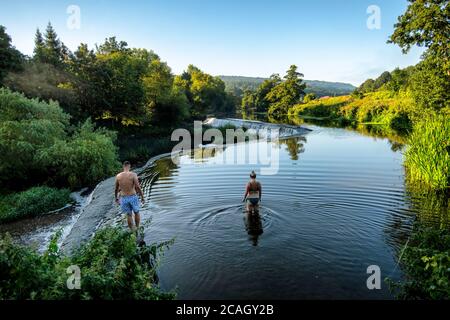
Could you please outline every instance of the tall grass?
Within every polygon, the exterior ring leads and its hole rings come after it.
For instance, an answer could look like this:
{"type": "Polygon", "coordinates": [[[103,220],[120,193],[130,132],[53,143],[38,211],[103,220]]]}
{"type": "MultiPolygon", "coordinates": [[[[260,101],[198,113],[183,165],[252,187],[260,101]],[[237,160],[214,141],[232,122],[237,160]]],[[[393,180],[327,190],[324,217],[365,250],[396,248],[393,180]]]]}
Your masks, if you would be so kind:
{"type": "Polygon", "coordinates": [[[414,129],[408,139],[408,146],[405,155],[405,164],[408,176],[412,182],[420,182],[424,183],[433,189],[445,189],[449,187],[450,181],[450,118],[444,115],[433,115],[425,118],[415,124],[414,129]]]}

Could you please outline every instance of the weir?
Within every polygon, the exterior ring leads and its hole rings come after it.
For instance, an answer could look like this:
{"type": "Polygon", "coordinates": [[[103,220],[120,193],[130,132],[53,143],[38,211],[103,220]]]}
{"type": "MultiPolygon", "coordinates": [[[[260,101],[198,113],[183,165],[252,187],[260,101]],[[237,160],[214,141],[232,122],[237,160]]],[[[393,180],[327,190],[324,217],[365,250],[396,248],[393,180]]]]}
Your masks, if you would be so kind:
{"type": "Polygon", "coordinates": [[[217,128],[228,126],[231,125],[237,128],[245,128],[250,133],[255,134],[263,138],[285,138],[303,135],[313,130],[303,127],[284,124],[279,124],[269,123],[253,120],[246,120],[231,118],[217,119],[219,118],[208,118],[202,124],[217,128]],[[266,135],[270,133],[270,137],[266,135]]]}

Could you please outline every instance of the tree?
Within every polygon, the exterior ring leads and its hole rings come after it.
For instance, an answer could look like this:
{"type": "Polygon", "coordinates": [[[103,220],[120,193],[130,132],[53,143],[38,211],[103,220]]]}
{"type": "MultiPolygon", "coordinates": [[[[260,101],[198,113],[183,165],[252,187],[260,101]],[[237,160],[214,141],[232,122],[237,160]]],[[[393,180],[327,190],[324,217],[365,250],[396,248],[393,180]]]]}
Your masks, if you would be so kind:
{"type": "Polygon", "coordinates": [[[192,65],[189,65],[186,71],[175,79],[175,84],[184,91],[191,105],[191,116],[202,118],[209,112],[228,112],[232,111],[234,106],[232,98],[225,92],[225,83],[218,77],[214,77],[202,71],[198,68],[192,65]]]}
{"type": "Polygon", "coordinates": [[[188,102],[186,97],[180,89],[174,85],[174,76],[172,75],[171,70],[166,63],[162,62],[158,59],[154,59],[150,64],[147,73],[143,78],[143,82],[146,99],[146,108],[150,115],[152,121],[157,123],[162,122],[166,123],[170,122],[175,123],[188,117],[188,102]]]}
{"type": "Polygon", "coordinates": [[[429,110],[433,110],[438,111],[444,108],[448,108],[450,111],[450,80],[448,75],[441,72],[439,67],[434,59],[426,59],[418,64],[415,68],[411,76],[410,83],[411,93],[416,103],[416,107],[417,113],[421,114],[428,113],[429,110]]]}
{"type": "Polygon", "coordinates": [[[287,114],[289,108],[298,103],[299,103],[305,94],[306,85],[303,81],[303,74],[297,72],[297,66],[291,65],[284,78],[285,80],[277,85],[268,93],[266,98],[270,103],[269,113],[273,115],[280,115],[287,114]]]}
{"type": "Polygon", "coordinates": [[[126,41],[117,41],[116,37],[110,37],[106,39],[105,38],[105,42],[99,46],[97,46],[97,53],[100,54],[108,54],[116,52],[125,52],[130,50],[126,41]]]}
{"type": "Polygon", "coordinates": [[[60,66],[64,60],[63,45],[60,41],[55,31],[50,22],[49,22],[47,26],[45,35],[44,40],[45,47],[44,48],[44,54],[41,61],[47,63],[51,64],[55,66],[60,66]]]}
{"type": "Polygon", "coordinates": [[[385,71],[375,80],[373,84],[374,86],[374,90],[378,90],[379,89],[384,85],[390,81],[392,77],[390,73],[391,72],[385,71]]]}
{"type": "Polygon", "coordinates": [[[4,78],[9,71],[17,70],[21,68],[23,58],[20,52],[14,48],[11,44],[11,38],[6,32],[6,28],[0,25],[0,86],[4,78]]]}
{"type": "Polygon", "coordinates": [[[272,74],[269,79],[264,80],[254,92],[247,89],[242,100],[242,107],[244,111],[251,112],[267,112],[270,106],[270,102],[267,98],[267,96],[276,86],[282,82],[281,77],[277,74],[272,74]]]}
{"type": "Polygon", "coordinates": [[[34,53],[34,59],[38,61],[44,61],[45,53],[45,45],[44,40],[42,34],[39,29],[36,30],[35,39],[35,45],[33,53],[34,53]]]}
{"type": "Polygon", "coordinates": [[[317,97],[314,93],[309,93],[307,94],[306,94],[303,100],[304,103],[308,103],[318,98],[317,97]]]}
{"type": "Polygon", "coordinates": [[[424,46],[428,49],[428,54],[431,59],[436,59],[436,64],[450,76],[450,4],[449,0],[408,0],[410,3],[407,8],[405,13],[398,18],[398,21],[395,25],[395,29],[388,42],[397,44],[401,47],[403,52],[407,53],[413,45],[424,46]]]}

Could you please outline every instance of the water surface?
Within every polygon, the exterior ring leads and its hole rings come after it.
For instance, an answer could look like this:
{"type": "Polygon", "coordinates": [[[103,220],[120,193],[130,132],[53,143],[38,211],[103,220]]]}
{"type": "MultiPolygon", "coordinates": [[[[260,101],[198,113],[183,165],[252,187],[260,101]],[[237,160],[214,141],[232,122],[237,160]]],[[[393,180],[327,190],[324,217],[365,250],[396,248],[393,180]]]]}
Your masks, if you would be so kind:
{"type": "MultiPolygon", "coordinates": [[[[146,242],[156,242],[175,238],[175,243],[164,255],[159,274],[161,287],[168,290],[176,288],[180,299],[262,299],[266,298],[285,299],[388,299],[392,297],[384,281],[381,290],[368,290],[366,283],[368,265],[379,265],[382,279],[389,277],[397,281],[402,276],[397,264],[398,251],[409,235],[414,216],[413,201],[405,190],[401,149],[386,139],[369,137],[350,130],[309,126],[313,131],[303,138],[299,137],[277,142],[264,142],[280,150],[280,166],[277,175],[257,176],[263,187],[263,200],[259,216],[247,216],[241,201],[250,170],[258,170],[260,166],[247,164],[236,165],[214,164],[214,157],[223,156],[219,153],[203,161],[183,161],[176,166],[170,159],[161,159],[143,173],[143,184],[148,201],[142,212],[143,220],[153,219],[146,231],[146,242]]],[[[232,152],[246,145],[229,145],[224,152],[232,152]]]]}

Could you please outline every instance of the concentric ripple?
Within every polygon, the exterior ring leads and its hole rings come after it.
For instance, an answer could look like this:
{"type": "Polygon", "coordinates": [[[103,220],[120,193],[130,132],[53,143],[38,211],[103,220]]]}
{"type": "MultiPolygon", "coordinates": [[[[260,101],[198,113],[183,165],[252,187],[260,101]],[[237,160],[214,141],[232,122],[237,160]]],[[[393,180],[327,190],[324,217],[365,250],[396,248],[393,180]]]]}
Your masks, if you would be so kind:
{"type": "MultiPolygon", "coordinates": [[[[146,241],[151,242],[175,238],[175,243],[165,254],[160,271],[161,286],[166,289],[177,288],[179,298],[195,299],[262,298],[294,299],[301,298],[367,298],[384,299],[392,297],[384,284],[381,290],[368,290],[366,285],[368,265],[378,265],[381,269],[382,277],[401,278],[400,272],[396,266],[398,249],[407,239],[415,213],[415,198],[405,191],[401,152],[392,152],[389,140],[371,138],[347,130],[312,127],[313,131],[303,139],[298,138],[281,141],[276,144],[280,151],[279,171],[276,175],[257,176],[263,187],[263,199],[259,216],[248,216],[241,201],[250,170],[260,171],[260,165],[235,165],[215,164],[211,161],[172,163],[171,159],[161,159],[141,174],[148,204],[142,212],[144,220],[152,217],[152,222],[146,231],[146,241]]],[[[229,146],[228,151],[241,146],[229,146]]]]}

